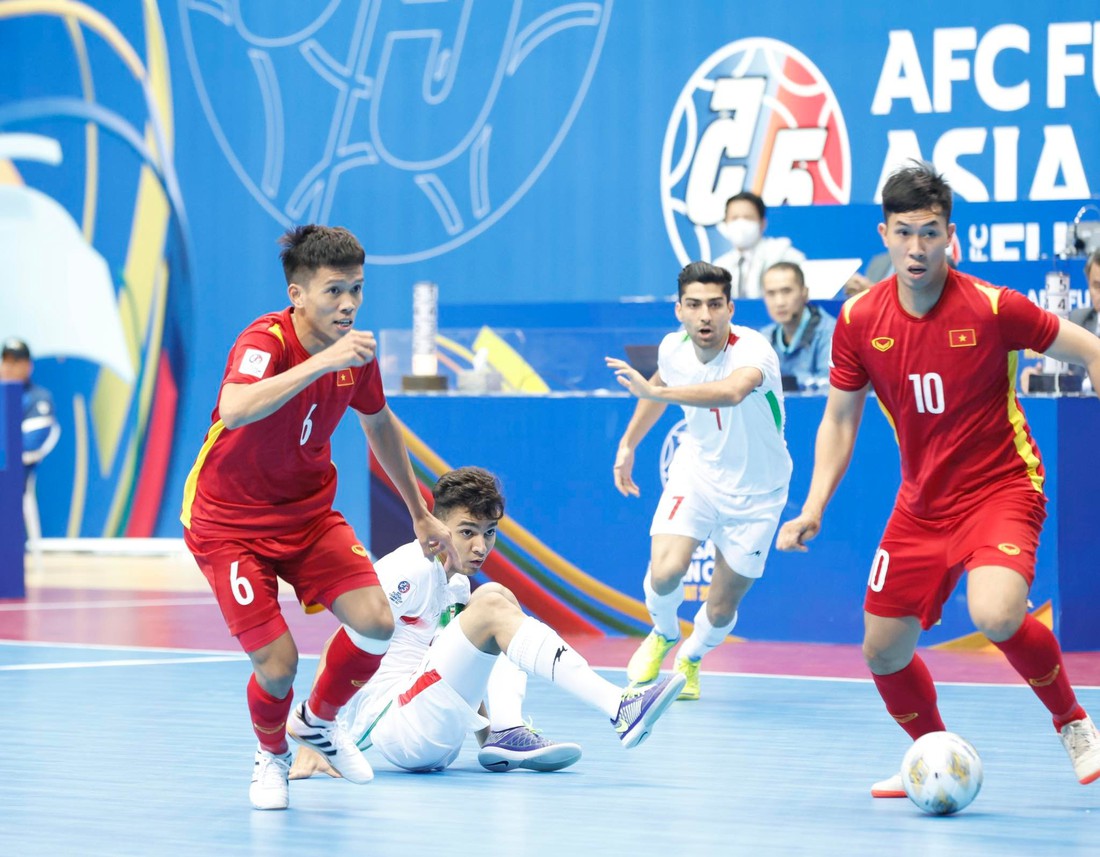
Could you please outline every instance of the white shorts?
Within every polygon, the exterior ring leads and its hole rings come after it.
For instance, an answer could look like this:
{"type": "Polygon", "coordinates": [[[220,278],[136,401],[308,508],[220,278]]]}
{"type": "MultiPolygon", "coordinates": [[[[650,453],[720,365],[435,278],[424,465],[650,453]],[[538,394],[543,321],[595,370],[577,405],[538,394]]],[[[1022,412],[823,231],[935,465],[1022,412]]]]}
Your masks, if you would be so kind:
{"type": "Polygon", "coordinates": [[[653,518],[650,535],[681,535],[701,541],[710,538],[718,551],[732,570],[745,577],[760,579],[787,499],[788,487],[784,486],[770,493],[749,495],[724,492],[686,467],[673,467],[653,518]]]}
{"type": "Polygon", "coordinates": [[[396,766],[413,771],[442,770],[455,760],[468,733],[487,727],[489,723],[477,710],[485,696],[489,676],[499,656],[480,651],[462,634],[460,622],[451,622],[435,640],[417,670],[404,682],[399,683],[391,697],[389,707],[370,730],[370,739],[386,759],[396,766]]]}

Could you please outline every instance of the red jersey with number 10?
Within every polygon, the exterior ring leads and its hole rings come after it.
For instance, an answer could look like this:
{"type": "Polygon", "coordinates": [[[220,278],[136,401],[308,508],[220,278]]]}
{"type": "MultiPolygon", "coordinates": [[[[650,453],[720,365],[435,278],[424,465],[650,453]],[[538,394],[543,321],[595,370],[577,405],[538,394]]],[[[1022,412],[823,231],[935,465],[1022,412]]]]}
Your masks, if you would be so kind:
{"type": "Polygon", "coordinates": [[[1016,483],[1023,489],[1043,493],[1044,473],[1041,460],[1016,394],[1017,352],[1025,347],[1044,352],[1057,336],[1059,319],[1011,289],[999,288],[951,270],[937,305],[922,318],[912,316],[898,303],[896,275],[845,302],[833,336],[830,382],[840,390],[857,391],[870,382],[898,440],[902,474],[898,504],[919,518],[938,519],[958,515],[982,500],[992,489],[1016,483]]]}
{"type": "MultiPolygon", "coordinates": [[[[376,360],[363,366],[332,372],[320,377],[267,417],[232,430],[226,428],[215,405],[211,426],[185,485],[181,522],[199,538],[259,538],[284,536],[305,531],[332,508],[336,487],[336,469],[331,460],[331,436],[349,406],[366,415],[378,412],[386,404],[376,360]]],[[[239,335],[230,353],[221,384],[250,384],[284,372],[310,357],[297,338],[292,321],[292,308],[260,317],[239,335]]]]}

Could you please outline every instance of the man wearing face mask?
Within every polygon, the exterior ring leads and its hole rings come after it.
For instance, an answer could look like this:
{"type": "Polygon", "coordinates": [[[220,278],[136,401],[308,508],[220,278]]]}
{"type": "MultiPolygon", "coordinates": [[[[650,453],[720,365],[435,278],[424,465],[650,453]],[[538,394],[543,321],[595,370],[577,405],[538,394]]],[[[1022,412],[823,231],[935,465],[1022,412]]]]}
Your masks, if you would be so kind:
{"type": "Polygon", "coordinates": [[[787,237],[763,237],[767,225],[765,204],[760,197],[747,190],[732,196],[727,202],[725,220],[717,225],[718,232],[732,245],[731,249],[714,260],[715,265],[726,268],[733,276],[733,298],[758,298],[762,296],[762,278],[764,271],[779,262],[802,263],[806,255],[795,248],[787,237]]]}

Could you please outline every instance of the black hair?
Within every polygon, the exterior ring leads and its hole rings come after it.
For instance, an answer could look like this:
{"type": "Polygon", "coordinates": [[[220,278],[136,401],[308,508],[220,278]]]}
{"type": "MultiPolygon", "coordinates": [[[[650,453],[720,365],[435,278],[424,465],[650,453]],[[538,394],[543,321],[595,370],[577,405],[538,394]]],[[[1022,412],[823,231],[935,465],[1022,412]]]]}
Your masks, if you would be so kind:
{"type": "Polygon", "coordinates": [[[728,211],[729,205],[734,202],[743,200],[751,203],[756,209],[761,220],[765,220],[767,208],[761,197],[754,193],[747,191],[743,191],[729,198],[726,203],[726,211],[728,211]]]}
{"type": "Polygon", "coordinates": [[[686,286],[691,283],[696,282],[721,285],[727,301],[731,299],[731,292],[732,274],[726,269],[701,260],[689,264],[682,269],[678,277],[678,297],[682,298],[686,286]]]}
{"type": "Polygon", "coordinates": [[[883,185],[882,198],[884,221],[888,220],[890,215],[925,210],[944,215],[945,221],[950,222],[952,207],[952,191],[945,179],[930,163],[912,160],[910,164],[893,171],[883,185]]]}
{"type": "Polygon", "coordinates": [[[475,518],[497,520],[503,517],[505,504],[500,481],[494,474],[480,467],[461,467],[443,474],[432,489],[434,502],[433,513],[437,518],[443,518],[456,508],[466,508],[475,518]]]}
{"type": "Polygon", "coordinates": [[[353,234],[345,228],[310,224],[292,228],[279,238],[279,243],[283,248],[280,255],[287,284],[308,280],[310,275],[324,266],[339,270],[362,266],[365,260],[365,251],[353,234]]]}

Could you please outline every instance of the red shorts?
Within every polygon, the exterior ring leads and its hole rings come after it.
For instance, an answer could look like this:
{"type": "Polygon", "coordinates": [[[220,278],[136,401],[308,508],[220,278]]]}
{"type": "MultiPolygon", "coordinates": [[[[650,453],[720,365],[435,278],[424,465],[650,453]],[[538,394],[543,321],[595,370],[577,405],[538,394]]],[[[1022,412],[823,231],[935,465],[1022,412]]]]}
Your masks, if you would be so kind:
{"type": "Polygon", "coordinates": [[[336,598],[350,590],[380,585],[373,566],[351,526],[334,510],[294,538],[223,539],[219,538],[201,539],[185,528],[183,537],[213,591],[231,634],[237,637],[246,652],[253,652],[272,642],[288,630],[278,602],[278,577],[290,583],[307,613],[331,607],[336,598]]]}
{"type": "Polygon", "coordinates": [[[943,605],[950,596],[964,571],[986,565],[1010,568],[1024,577],[1030,587],[1035,575],[1035,558],[1042,526],[1046,516],[1044,495],[1014,490],[993,495],[965,514],[952,519],[932,521],[915,517],[899,507],[894,508],[872,563],[864,605],[865,610],[874,615],[888,617],[917,617],[925,631],[940,620],[943,605]]]}

